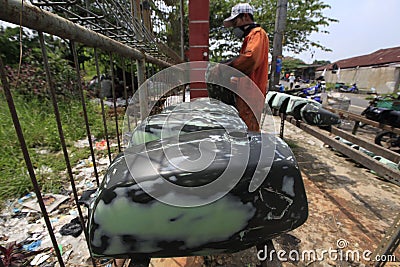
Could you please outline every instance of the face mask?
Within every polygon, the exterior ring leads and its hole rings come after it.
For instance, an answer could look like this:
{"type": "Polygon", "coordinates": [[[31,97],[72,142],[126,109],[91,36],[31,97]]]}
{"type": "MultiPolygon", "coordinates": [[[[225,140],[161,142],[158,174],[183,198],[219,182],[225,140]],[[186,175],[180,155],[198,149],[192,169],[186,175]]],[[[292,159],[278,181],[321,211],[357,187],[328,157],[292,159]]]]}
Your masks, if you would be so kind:
{"type": "Polygon", "coordinates": [[[233,33],[236,37],[240,39],[243,38],[244,34],[244,30],[241,29],[241,27],[236,27],[233,29],[233,33]]]}

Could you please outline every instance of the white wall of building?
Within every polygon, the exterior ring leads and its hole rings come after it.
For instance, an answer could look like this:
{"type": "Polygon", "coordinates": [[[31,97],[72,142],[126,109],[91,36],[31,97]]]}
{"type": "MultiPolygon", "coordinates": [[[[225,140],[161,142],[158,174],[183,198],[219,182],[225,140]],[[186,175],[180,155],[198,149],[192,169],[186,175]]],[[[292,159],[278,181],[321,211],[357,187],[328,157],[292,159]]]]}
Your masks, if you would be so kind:
{"type": "MultiPolygon", "coordinates": [[[[391,65],[382,67],[361,67],[357,68],[341,69],[339,73],[333,74],[332,71],[326,71],[325,76],[325,82],[330,83],[342,82],[351,85],[349,84],[357,83],[358,88],[362,90],[370,90],[373,86],[379,94],[388,93],[393,93],[396,87],[398,88],[400,80],[400,65],[399,64],[395,65],[391,65]]],[[[316,77],[320,76],[323,72],[321,71],[316,72],[316,77]]]]}

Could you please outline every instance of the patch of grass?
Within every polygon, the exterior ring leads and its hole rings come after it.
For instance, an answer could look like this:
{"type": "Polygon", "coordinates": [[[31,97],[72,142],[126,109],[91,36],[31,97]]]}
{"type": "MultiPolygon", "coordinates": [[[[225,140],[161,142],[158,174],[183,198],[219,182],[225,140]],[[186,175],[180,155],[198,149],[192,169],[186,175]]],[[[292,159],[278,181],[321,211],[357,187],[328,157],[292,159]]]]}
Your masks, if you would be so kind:
{"type": "Polygon", "coordinates": [[[299,147],[299,146],[296,141],[294,141],[290,139],[284,139],[284,140],[288,145],[291,149],[295,149],[295,148],[299,147]]]}
{"type": "MultiPolygon", "coordinates": [[[[68,181],[68,177],[60,175],[66,168],[64,157],[61,146],[52,103],[48,100],[36,98],[26,99],[26,96],[15,95],[14,100],[20,122],[31,159],[40,185],[43,192],[50,192],[57,193],[68,181]]],[[[19,197],[33,189],[15,130],[4,94],[0,91],[0,198],[0,203],[7,199],[19,197]]],[[[65,137],[72,167],[80,160],[91,156],[88,148],[80,149],[73,146],[75,140],[87,138],[81,103],[79,99],[71,99],[58,102],[65,137]]],[[[87,109],[91,134],[98,139],[105,139],[100,105],[87,100],[87,109]]],[[[115,137],[115,122],[111,117],[108,126],[108,132],[115,137]]]]}

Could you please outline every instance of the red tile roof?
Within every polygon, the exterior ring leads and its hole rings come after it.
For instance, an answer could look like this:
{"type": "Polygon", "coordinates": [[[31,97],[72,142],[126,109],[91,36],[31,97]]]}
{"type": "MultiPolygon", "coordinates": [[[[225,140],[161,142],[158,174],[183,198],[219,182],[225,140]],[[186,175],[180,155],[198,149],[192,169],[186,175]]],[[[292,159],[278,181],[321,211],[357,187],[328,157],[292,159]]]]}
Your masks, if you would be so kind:
{"type": "Polygon", "coordinates": [[[400,63],[400,46],[386,49],[381,49],[374,52],[370,54],[350,58],[337,61],[331,64],[327,65],[317,68],[317,72],[325,69],[331,70],[333,65],[335,64],[342,69],[348,68],[370,66],[374,66],[392,63],[400,63]]]}

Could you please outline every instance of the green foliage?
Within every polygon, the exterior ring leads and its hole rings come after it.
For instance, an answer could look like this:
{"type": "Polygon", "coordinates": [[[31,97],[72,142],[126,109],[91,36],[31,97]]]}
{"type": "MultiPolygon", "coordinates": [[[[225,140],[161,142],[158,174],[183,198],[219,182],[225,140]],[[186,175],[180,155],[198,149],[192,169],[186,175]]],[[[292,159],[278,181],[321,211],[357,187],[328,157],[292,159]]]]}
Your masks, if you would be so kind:
{"type": "MultiPolygon", "coordinates": [[[[61,152],[61,146],[52,105],[49,100],[32,97],[29,102],[24,95],[15,95],[14,100],[26,143],[28,147],[38,180],[44,192],[51,192],[55,193],[59,191],[63,184],[67,183],[67,178],[60,175],[60,172],[66,169],[64,158],[61,152]]],[[[20,196],[28,192],[32,191],[32,187],[19,144],[4,95],[0,93],[0,141],[2,145],[0,147],[0,154],[3,155],[0,159],[0,202],[6,199],[20,196]]],[[[79,149],[73,146],[73,142],[80,139],[86,138],[86,132],[80,100],[69,100],[59,101],[59,107],[64,133],[66,140],[70,157],[71,163],[75,164],[80,160],[87,157],[91,154],[88,149],[79,149]]],[[[101,139],[105,137],[99,104],[89,101],[87,104],[87,108],[91,132],[97,139],[101,139]]],[[[115,123],[110,121],[108,124],[108,132],[115,135],[115,123]]]]}
{"type": "Polygon", "coordinates": [[[20,243],[16,243],[15,241],[10,243],[5,246],[0,245],[0,255],[3,255],[0,258],[5,267],[26,266],[25,264],[24,264],[27,259],[28,258],[34,255],[36,255],[44,251],[42,250],[34,251],[30,252],[22,251],[22,244],[20,243]]]}
{"type": "MultiPolygon", "coordinates": [[[[39,44],[38,36],[31,33],[22,32],[20,37],[20,28],[6,28],[0,36],[0,51],[4,62],[11,87],[16,89],[19,93],[29,98],[35,95],[41,97],[48,97],[48,90],[42,54],[39,44]],[[20,38],[23,44],[20,48],[20,38]],[[20,52],[22,53],[20,58],[20,52]]],[[[51,74],[57,95],[72,96],[77,93],[76,85],[75,71],[66,58],[69,50],[65,43],[60,39],[46,36],[45,40],[51,74]]]]}
{"type": "Polygon", "coordinates": [[[313,60],[315,61],[311,64],[318,65],[319,65],[323,66],[331,64],[331,62],[327,60],[313,60]]]}
{"type": "Polygon", "coordinates": [[[33,34],[16,27],[14,28],[9,27],[5,28],[0,27],[0,54],[2,58],[5,65],[13,66],[14,67],[18,65],[20,57],[20,52],[31,49],[37,46],[39,41],[37,36],[33,34]]]}
{"type": "MultiPolygon", "coordinates": [[[[153,11],[152,19],[154,26],[153,26],[155,35],[160,42],[163,42],[168,45],[169,48],[179,55],[181,47],[181,22],[180,5],[179,1],[173,0],[163,1],[168,6],[161,5],[157,5],[151,1],[150,2],[152,11],[153,11]]],[[[184,14],[186,14],[183,19],[184,25],[188,25],[188,6],[184,4],[184,14]]],[[[184,27],[184,42],[187,47],[188,44],[188,27],[184,27]]]]}
{"type": "Polygon", "coordinates": [[[16,64],[18,63],[19,55],[19,51],[20,51],[18,42],[19,30],[18,28],[0,28],[0,54],[2,57],[3,62],[7,65],[16,64]]]}
{"type": "MultiPolygon", "coordinates": [[[[49,93],[41,50],[39,44],[38,36],[31,32],[20,32],[19,28],[0,29],[0,55],[6,65],[6,71],[12,91],[17,112],[35,171],[36,176],[43,192],[50,192],[57,193],[68,180],[63,173],[66,167],[60,141],[52,104],[49,93]]],[[[86,131],[78,88],[75,69],[72,64],[69,44],[58,38],[45,35],[45,42],[52,79],[54,84],[65,138],[67,143],[71,164],[75,165],[80,160],[90,155],[89,149],[74,148],[73,142],[80,139],[86,138],[86,131]]],[[[0,152],[0,204],[6,199],[18,197],[32,190],[32,185],[28,174],[8,108],[0,82],[0,139],[1,143],[0,152]]],[[[100,140],[105,137],[100,105],[87,100],[87,109],[91,134],[100,140]]],[[[92,58],[93,50],[80,47],[78,57],[92,58]]],[[[109,64],[109,57],[99,52],[100,66],[109,64]],[[101,64],[104,60],[108,64],[101,64]]],[[[108,124],[109,133],[115,135],[115,124],[114,120],[108,124]]]]}
{"type": "Polygon", "coordinates": [[[326,83],[326,91],[335,91],[335,83],[326,83]]]}
{"type": "Polygon", "coordinates": [[[227,57],[232,57],[238,54],[241,46],[241,41],[239,40],[232,34],[231,29],[227,29],[223,27],[223,20],[230,16],[231,8],[237,2],[228,0],[219,1],[215,0],[210,0],[210,19],[209,17],[210,24],[210,33],[209,37],[210,47],[210,59],[217,62],[222,60],[227,57]]]}
{"type": "MultiPolygon", "coordinates": [[[[288,1],[287,20],[283,46],[284,50],[296,53],[306,51],[313,47],[326,51],[331,51],[318,42],[313,42],[309,39],[310,33],[317,32],[328,33],[324,28],[337,21],[324,15],[322,11],[331,7],[319,0],[292,0],[288,1]]],[[[229,55],[234,51],[238,51],[238,42],[230,31],[232,29],[223,29],[222,24],[223,20],[230,15],[231,8],[238,2],[233,0],[210,0],[210,40],[211,50],[210,55],[215,62],[223,55],[225,55],[224,51],[229,55]]],[[[272,49],[277,4],[277,0],[255,0],[250,3],[255,9],[254,19],[258,23],[269,33],[270,43],[270,49],[272,49]]]]}
{"type": "Polygon", "coordinates": [[[304,61],[300,60],[301,59],[291,58],[284,58],[282,61],[282,69],[286,71],[284,72],[295,72],[293,71],[299,67],[299,66],[304,65],[305,65],[304,61]]]}
{"type": "Polygon", "coordinates": [[[335,19],[326,17],[323,13],[323,9],[329,9],[330,5],[324,3],[320,0],[292,0],[288,2],[287,26],[286,29],[284,48],[288,50],[297,53],[303,52],[309,50],[311,47],[320,49],[324,51],[331,51],[330,49],[325,47],[318,42],[313,42],[308,39],[312,32],[330,33],[323,28],[334,22],[339,22],[335,19]]]}

